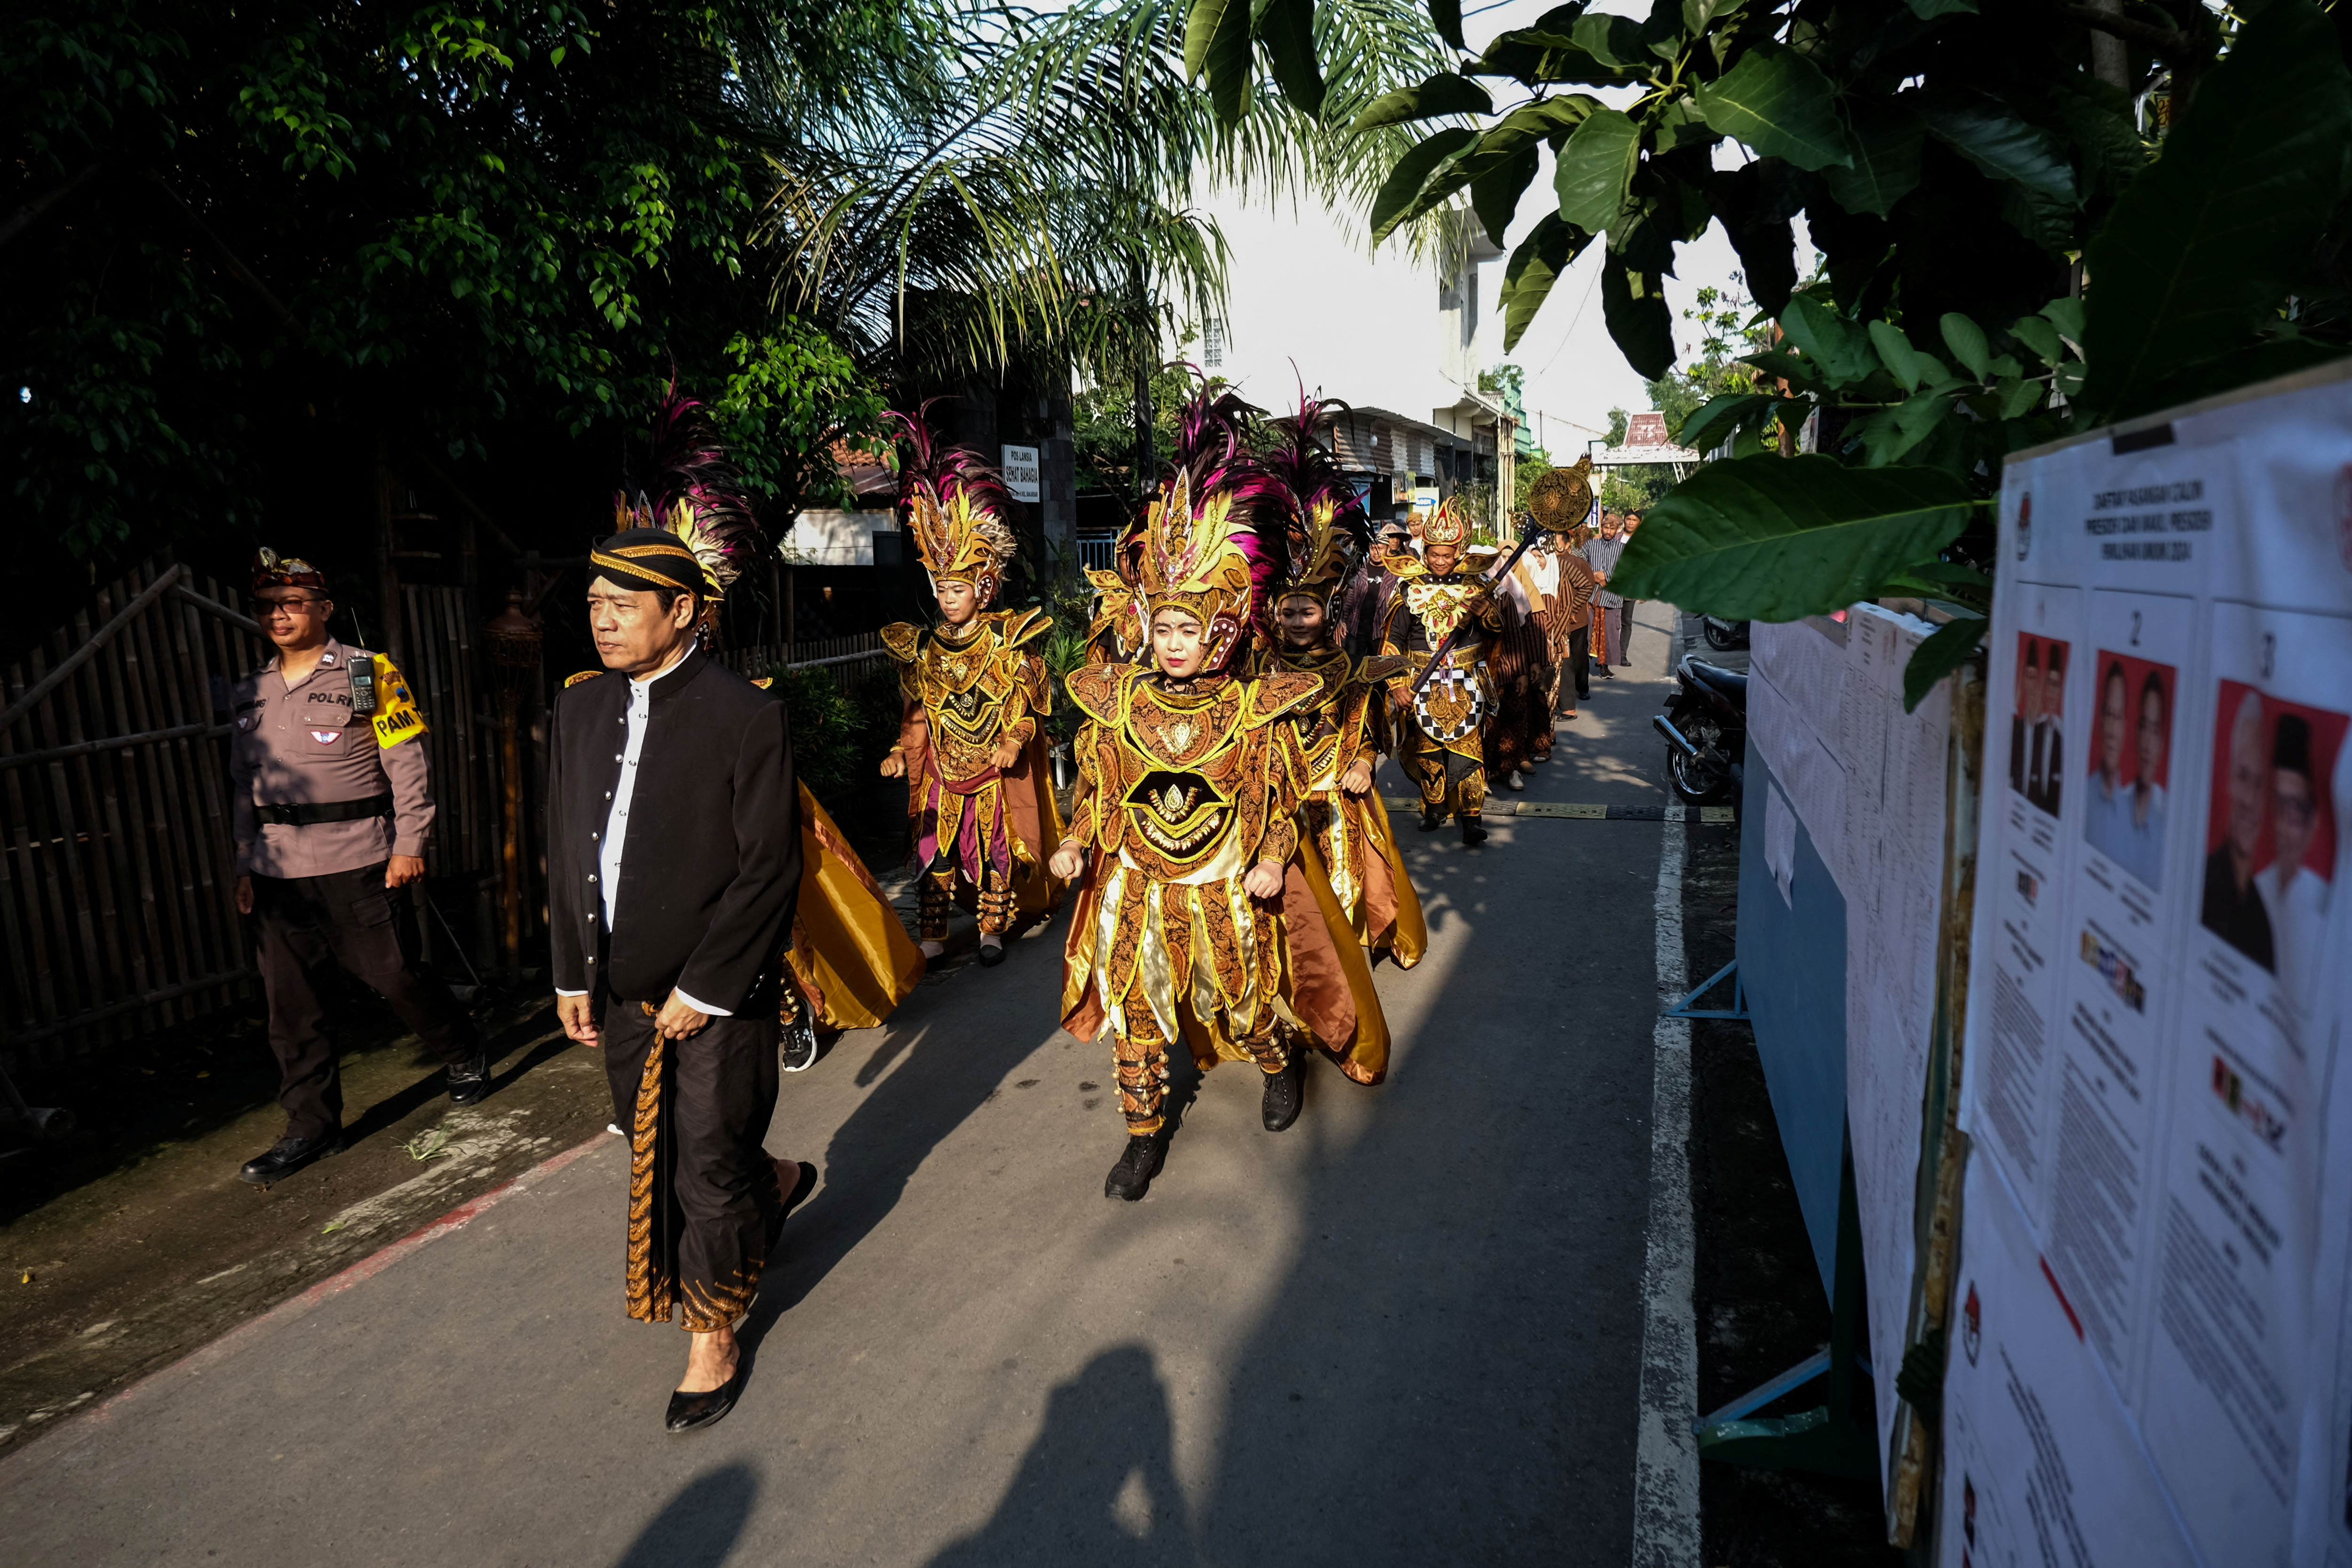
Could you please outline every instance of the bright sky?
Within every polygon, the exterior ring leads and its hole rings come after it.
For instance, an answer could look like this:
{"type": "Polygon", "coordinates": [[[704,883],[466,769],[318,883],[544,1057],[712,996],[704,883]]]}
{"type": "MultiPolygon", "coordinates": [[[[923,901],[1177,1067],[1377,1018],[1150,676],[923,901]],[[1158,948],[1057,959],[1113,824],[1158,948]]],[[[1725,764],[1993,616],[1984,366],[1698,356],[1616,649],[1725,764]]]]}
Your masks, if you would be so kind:
{"type": "MultiPolygon", "coordinates": [[[[1238,361],[1250,371],[1244,395],[1276,408],[1294,395],[1286,361],[1295,358],[1309,389],[1427,418],[1426,409],[1406,406],[1398,372],[1411,366],[1412,385],[1437,378],[1436,279],[1394,242],[1368,257],[1360,216],[1329,214],[1314,207],[1245,210],[1227,196],[1206,204],[1221,223],[1233,253],[1229,320],[1238,361]]],[[[1601,247],[1596,243],[1559,282],[1509,359],[1527,370],[1527,411],[1555,458],[1580,453],[1587,437],[1604,433],[1612,405],[1637,411],[1649,405],[1641,382],[1607,334],[1597,286],[1601,247]]],[[[1700,286],[1726,286],[1738,261],[1719,226],[1678,251],[1677,272],[1665,282],[1677,321],[1677,344],[1688,353],[1697,336],[1680,321],[1700,286]]],[[[1465,39],[1475,52],[1502,31],[1529,26],[1557,0],[1507,0],[1465,15],[1465,39]]],[[[1500,314],[1496,306],[1505,264],[1497,259],[1481,268],[1482,358],[1489,365],[1502,359],[1500,314]]],[[[1515,247],[1549,207],[1551,158],[1546,148],[1541,169],[1523,197],[1505,247],[1515,247]]],[[[1594,9],[1646,16],[1647,0],[1603,0],[1594,9]]],[[[1809,269],[1811,253],[1800,223],[1799,272],[1809,269]]],[[[1631,100],[1633,89],[1597,90],[1604,100],[1631,100]]],[[[1510,84],[1488,81],[1502,108],[1510,84]]],[[[1727,144],[1717,158],[1735,161],[1742,154],[1727,144]]]]}

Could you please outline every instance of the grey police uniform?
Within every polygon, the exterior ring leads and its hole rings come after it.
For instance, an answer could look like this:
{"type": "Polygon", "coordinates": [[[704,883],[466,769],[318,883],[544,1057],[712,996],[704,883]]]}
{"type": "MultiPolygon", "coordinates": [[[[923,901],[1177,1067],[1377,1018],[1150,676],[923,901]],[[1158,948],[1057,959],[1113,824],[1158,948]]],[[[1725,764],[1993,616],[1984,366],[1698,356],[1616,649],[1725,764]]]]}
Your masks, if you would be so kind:
{"type": "Polygon", "coordinates": [[[455,1065],[476,1054],[477,1030],[442,983],[418,972],[418,922],[409,889],[385,887],[386,861],[394,855],[422,857],[430,838],[434,815],[422,718],[404,679],[387,658],[330,639],[314,670],[289,687],[275,658],[236,684],[232,700],[233,828],[238,872],[252,877],[260,967],[290,1136],[312,1140],[341,1130],[341,1098],[334,1049],[320,1033],[325,1016],[314,984],[319,970],[330,959],[381,994],[425,1045],[455,1065]]]}

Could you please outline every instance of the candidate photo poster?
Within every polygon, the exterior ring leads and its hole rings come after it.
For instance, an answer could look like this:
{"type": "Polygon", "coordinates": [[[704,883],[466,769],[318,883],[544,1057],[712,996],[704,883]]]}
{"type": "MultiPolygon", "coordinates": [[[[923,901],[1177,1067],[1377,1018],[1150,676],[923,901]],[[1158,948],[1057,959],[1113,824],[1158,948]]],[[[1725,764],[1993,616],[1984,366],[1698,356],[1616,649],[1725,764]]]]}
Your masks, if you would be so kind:
{"type": "MultiPolygon", "coordinates": [[[[2347,797],[2344,670],[2352,668],[2352,620],[2233,603],[2212,605],[2204,700],[2197,714],[2198,836],[2193,921],[2180,976],[2184,1013],[2161,1092],[2173,1107],[2158,1148],[2165,1173],[2150,1211],[2162,1224],[2150,1237],[2159,1310],[2153,1314],[2142,1411],[2144,1436],[2192,1536],[2211,1561],[2272,1562],[2286,1551],[2287,1514],[2307,1426],[2305,1399],[2331,1383],[2314,1312],[2321,1245],[2327,1087],[2341,1006],[2326,956],[2342,951],[2342,919],[2331,893],[2344,874],[2345,848],[2337,830],[2347,797]]],[[[2192,752],[2184,746],[2180,777],[2189,778],[2192,752]]]]}
{"type": "Polygon", "coordinates": [[[2179,697],[2179,670],[2173,666],[2102,647],[2096,654],[2085,773],[2084,841],[2153,894],[2163,891],[2173,722],[2179,697]]]}
{"type": "Polygon", "coordinates": [[[2064,785],[2063,746],[2065,682],[2072,645],[2063,639],[2021,631],[2020,637],[2009,764],[2011,789],[2053,819],[2061,815],[2064,785]]]}
{"type": "Polygon", "coordinates": [[[2213,770],[2205,840],[2200,923],[2269,975],[2297,1015],[2308,1016],[2324,958],[2322,943],[2331,910],[2337,828],[2329,788],[2350,721],[2346,714],[2272,697],[2248,683],[2226,679],[2219,682],[2213,736],[2213,770]]]}

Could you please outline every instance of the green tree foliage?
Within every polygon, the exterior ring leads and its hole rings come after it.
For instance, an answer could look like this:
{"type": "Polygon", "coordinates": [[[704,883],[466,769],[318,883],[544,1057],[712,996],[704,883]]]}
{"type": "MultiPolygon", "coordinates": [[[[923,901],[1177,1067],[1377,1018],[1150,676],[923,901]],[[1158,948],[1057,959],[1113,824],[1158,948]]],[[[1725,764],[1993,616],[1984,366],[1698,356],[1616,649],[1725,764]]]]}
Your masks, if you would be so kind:
{"type": "MultiPolygon", "coordinates": [[[[1619,571],[1625,591],[1729,615],[1791,616],[1833,608],[1867,588],[1857,573],[1885,570],[1885,592],[1937,596],[1970,613],[1985,608],[1990,500],[2006,454],[2032,444],[2315,363],[2352,348],[2344,251],[2352,232],[2352,87],[2343,24],[2310,0],[2272,0],[2217,16],[2198,5],[2145,5],[2164,23],[2017,0],[1799,0],[1787,6],[1661,0],[1643,20],[1596,14],[1571,0],[1455,65],[1484,102],[1436,79],[1387,108],[1386,124],[1439,121],[1394,168],[1392,210],[1408,213],[1466,197],[1497,240],[1525,199],[1550,206],[1508,262],[1502,296],[1507,346],[1518,341],[1571,260],[1601,243],[1601,294],[1611,333],[1638,373],[1664,378],[1675,355],[1662,280],[1681,245],[1719,222],[1741,259],[1747,288],[1781,337],[1735,360],[1755,374],[1750,389],[1727,387],[1683,422],[1684,445],[1753,452],[1704,467],[1652,511],[1619,571]],[[2093,75],[2090,27],[2107,26],[2126,45],[2120,80],[2093,75]],[[1819,411],[1822,459],[1783,460],[1778,437],[1819,411]],[[1824,263],[1819,279],[1800,283],[1791,226],[1801,214],[1824,263]],[[1847,538],[1855,527],[1919,552],[1901,562],[1847,538]],[[1538,142],[1554,153],[1553,190],[1532,192],[1538,142]],[[1579,88],[1631,89],[1608,106],[1579,88]],[[1747,155],[1717,168],[1726,140],[1747,155]]],[[[1985,623],[1968,614],[1913,662],[1913,699],[1971,650],[1985,623]]],[[[1432,0],[1432,20],[1460,48],[1459,8],[1432,0]]]]}
{"type": "MultiPolygon", "coordinates": [[[[606,420],[638,421],[674,365],[686,384],[724,403],[751,471],[790,506],[811,478],[807,453],[871,427],[872,395],[826,335],[765,311],[745,255],[762,163],[742,104],[751,83],[770,79],[728,43],[731,16],[716,6],[645,1],[589,9],[552,0],[444,0],[388,9],[267,3],[227,9],[172,0],[37,1],[17,20],[3,71],[20,200],[60,196],[0,253],[12,298],[5,342],[22,379],[5,432],[16,496],[85,555],[122,541],[254,521],[265,474],[322,423],[384,433],[404,447],[476,455],[520,409],[577,435],[606,420]]],[[[879,13],[848,5],[787,29],[816,53],[890,36],[879,13]]]]}

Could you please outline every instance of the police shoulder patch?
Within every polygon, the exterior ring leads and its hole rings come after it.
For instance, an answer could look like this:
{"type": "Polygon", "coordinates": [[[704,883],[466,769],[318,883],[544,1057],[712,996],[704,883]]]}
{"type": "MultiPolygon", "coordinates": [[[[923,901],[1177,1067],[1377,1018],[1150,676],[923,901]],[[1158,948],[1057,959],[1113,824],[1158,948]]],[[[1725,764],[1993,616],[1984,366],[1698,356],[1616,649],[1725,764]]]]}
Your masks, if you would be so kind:
{"type": "Polygon", "coordinates": [[[429,732],[405,679],[388,657],[379,654],[373,656],[376,703],[371,720],[379,748],[388,749],[429,732]]]}

